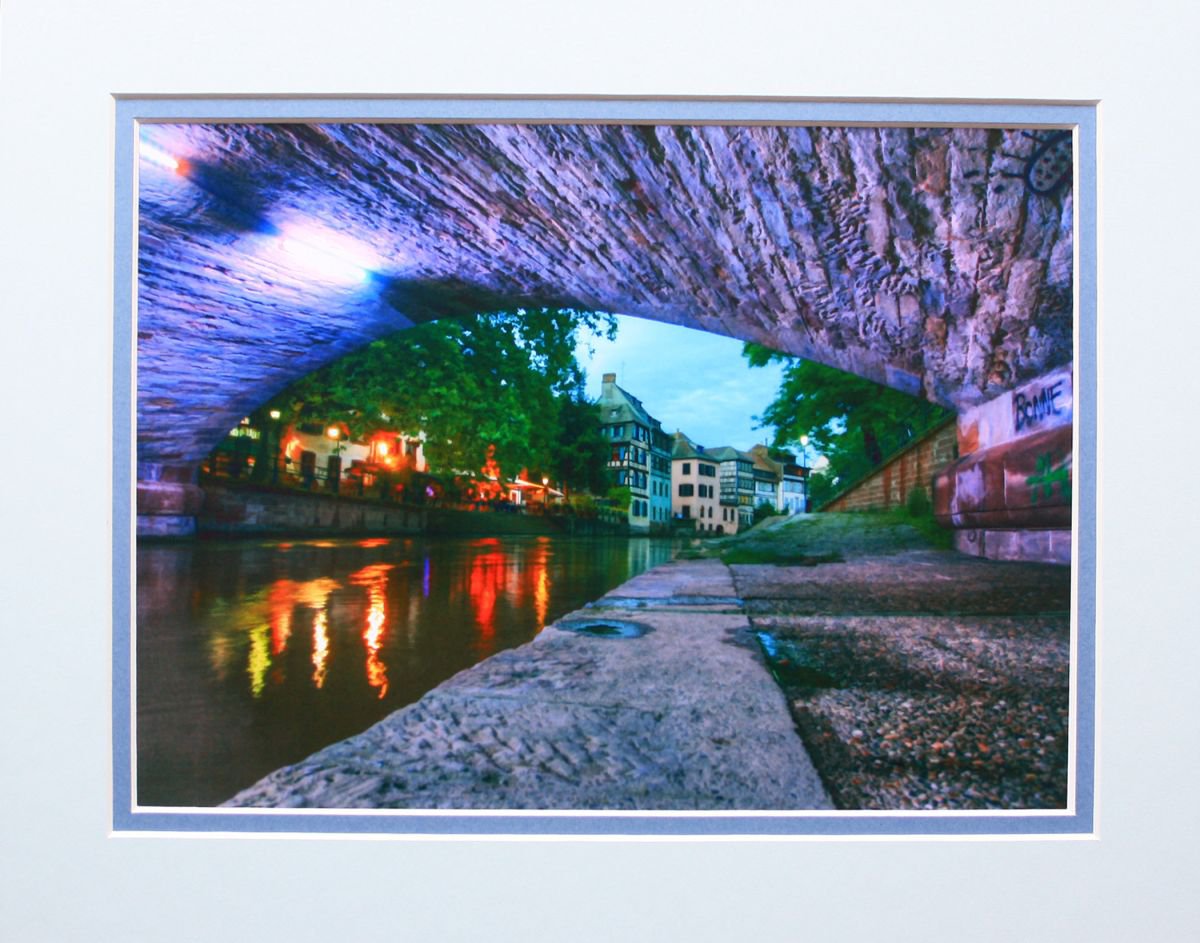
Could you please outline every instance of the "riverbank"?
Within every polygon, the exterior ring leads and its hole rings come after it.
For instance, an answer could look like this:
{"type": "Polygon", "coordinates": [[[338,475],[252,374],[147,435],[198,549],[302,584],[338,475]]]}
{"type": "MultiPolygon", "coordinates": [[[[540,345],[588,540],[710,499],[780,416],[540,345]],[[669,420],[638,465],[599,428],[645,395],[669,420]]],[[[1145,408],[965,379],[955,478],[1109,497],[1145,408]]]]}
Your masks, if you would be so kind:
{"type": "Polygon", "coordinates": [[[256,807],[505,809],[1060,809],[1067,803],[1070,571],[1060,566],[987,561],[936,548],[922,531],[893,518],[858,515],[797,516],[735,537],[696,545],[686,559],[656,567],[545,629],[534,641],[475,665],[364,732],[268,776],[225,804],[256,807]],[[596,635],[575,630],[597,622],[596,635]]]}
{"type": "Polygon", "coordinates": [[[1062,809],[1068,801],[1071,568],[1053,564],[988,561],[939,548],[937,537],[893,514],[822,514],[783,520],[707,548],[730,564],[737,591],[788,701],[799,730],[839,809],[1062,809]]]}
{"type": "Polygon", "coordinates": [[[139,546],[137,557],[136,686],[138,800],[145,806],[214,806],[275,770],[371,726],[462,671],[502,651],[527,643],[545,626],[673,556],[670,542],[642,539],[527,536],[351,538],[322,536],[308,539],[196,539],[139,546]]]}
{"type": "Polygon", "coordinates": [[[227,802],[227,806],[256,807],[506,809],[806,809],[831,807],[826,793],[792,725],[784,698],[764,666],[727,568],[715,560],[667,563],[632,579],[589,606],[560,619],[527,644],[495,656],[458,675],[361,734],[274,773],[227,802]],[[626,626],[644,634],[623,638],[626,626]]]}

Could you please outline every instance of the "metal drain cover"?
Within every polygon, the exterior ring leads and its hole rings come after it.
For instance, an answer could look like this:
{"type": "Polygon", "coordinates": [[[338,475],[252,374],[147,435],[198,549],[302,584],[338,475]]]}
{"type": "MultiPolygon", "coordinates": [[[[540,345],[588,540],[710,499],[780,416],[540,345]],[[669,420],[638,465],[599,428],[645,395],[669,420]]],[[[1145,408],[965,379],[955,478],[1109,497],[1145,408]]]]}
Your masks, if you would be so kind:
{"type": "Polygon", "coordinates": [[[578,619],[561,621],[555,624],[555,628],[597,638],[636,638],[653,631],[651,627],[642,623],[620,619],[578,619]]]}

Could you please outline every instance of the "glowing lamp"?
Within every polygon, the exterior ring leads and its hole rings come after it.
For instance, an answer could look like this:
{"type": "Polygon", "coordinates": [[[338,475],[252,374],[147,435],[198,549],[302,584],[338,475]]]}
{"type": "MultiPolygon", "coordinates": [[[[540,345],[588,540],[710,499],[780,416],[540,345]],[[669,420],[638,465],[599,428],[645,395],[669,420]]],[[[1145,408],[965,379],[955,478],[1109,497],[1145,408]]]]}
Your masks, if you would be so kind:
{"type": "Polygon", "coordinates": [[[336,426],[330,426],[326,431],[327,436],[332,439],[336,440],[340,438],[340,429],[336,426]]]}
{"type": "Polygon", "coordinates": [[[542,482],[542,483],[544,487],[548,486],[549,481],[548,477],[543,477],[542,482]]]}
{"type": "Polygon", "coordinates": [[[273,420],[277,420],[281,418],[281,410],[274,409],[269,412],[269,417],[273,420]]]}
{"type": "Polygon", "coordinates": [[[379,455],[383,456],[387,456],[389,453],[389,448],[387,442],[379,442],[378,447],[378,451],[379,455]]]}

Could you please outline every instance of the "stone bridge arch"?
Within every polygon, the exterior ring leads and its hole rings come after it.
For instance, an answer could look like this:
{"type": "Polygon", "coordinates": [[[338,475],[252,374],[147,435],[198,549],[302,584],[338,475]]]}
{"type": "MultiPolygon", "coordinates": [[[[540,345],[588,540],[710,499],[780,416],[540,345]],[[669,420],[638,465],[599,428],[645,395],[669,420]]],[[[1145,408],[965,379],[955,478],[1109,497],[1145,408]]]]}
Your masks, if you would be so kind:
{"type": "Polygon", "coordinates": [[[137,434],[139,478],[180,481],[239,418],[292,380],[376,337],[429,319],[517,305],[552,305],[636,315],[768,344],[964,410],[979,405],[1071,361],[1073,196],[1069,133],[977,128],[766,125],[343,123],[209,123],[143,124],[138,169],[137,434]]]}

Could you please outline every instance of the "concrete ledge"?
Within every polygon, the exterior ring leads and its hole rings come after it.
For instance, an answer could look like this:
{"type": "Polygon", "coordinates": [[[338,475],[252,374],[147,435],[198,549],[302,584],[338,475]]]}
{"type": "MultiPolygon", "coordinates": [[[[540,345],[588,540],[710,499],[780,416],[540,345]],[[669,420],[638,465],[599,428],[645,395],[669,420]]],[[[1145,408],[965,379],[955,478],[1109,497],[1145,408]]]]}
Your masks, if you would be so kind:
{"type": "Polygon", "coordinates": [[[1040,562],[1067,565],[1071,564],[1071,542],[1072,534],[1070,529],[1016,530],[990,529],[962,529],[954,532],[955,548],[964,553],[995,560],[1040,562]]]}

